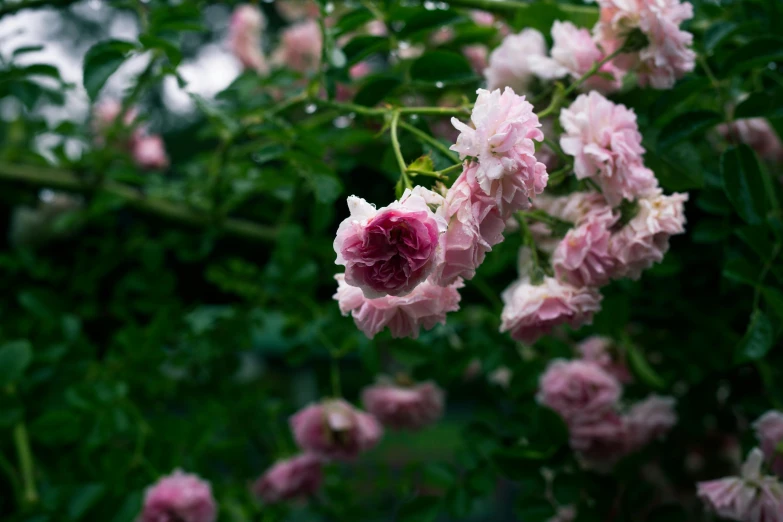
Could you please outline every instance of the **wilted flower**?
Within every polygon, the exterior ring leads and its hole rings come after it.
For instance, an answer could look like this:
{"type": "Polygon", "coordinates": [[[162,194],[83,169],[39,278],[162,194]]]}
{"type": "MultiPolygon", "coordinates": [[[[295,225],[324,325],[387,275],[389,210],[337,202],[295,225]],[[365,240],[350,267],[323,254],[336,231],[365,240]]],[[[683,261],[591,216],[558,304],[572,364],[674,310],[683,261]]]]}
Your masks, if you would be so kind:
{"type": "Polygon", "coordinates": [[[377,418],[384,426],[395,429],[402,429],[417,430],[435,422],[442,416],[444,407],[444,393],[436,384],[429,382],[407,385],[408,386],[390,382],[383,382],[366,388],[362,392],[362,402],[366,410],[377,418]]]}
{"type": "Polygon", "coordinates": [[[353,196],[348,197],[348,204],[351,215],[339,225],[333,247],[337,255],[335,263],[346,267],[345,283],[361,288],[367,298],[372,299],[387,295],[402,296],[410,293],[428,277],[435,265],[440,234],[446,231],[446,221],[429,207],[443,204],[443,198],[433,192],[418,186],[412,190],[407,189],[399,200],[378,210],[363,199],[353,196]]]}
{"type": "Polygon", "coordinates": [[[595,28],[595,35],[607,54],[621,47],[633,30],[639,30],[647,38],[647,45],[639,51],[620,55],[615,61],[622,69],[636,69],[641,86],[649,84],[654,88],[661,89],[671,88],[676,80],[694,69],[695,61],[695,53],[689,47],[692,42],[692,34],[679,29],[679,24],[693,17],[693,9],[690,3],[677,0],[599,0],[600,12],[600,19],[595,28]]]}
{"type": "Polygon", "coordinates": [[[375,446],[383,435],[383,428],[373,416],[359,410],[342,399],[330,399],[306,407],[291,417],[289,421],[295,439],[300,448],[322,458],[342,460],[350,460],[375,446]]]}
{"type": "Polygon", "coordinates": [[[542,141],[544,136],[539,128],[540,124],[531,104],[522,96],[517,96],[510,87],[504,91],[496,90],[491,92],[483,89],[477,91],[478,96],[471,116],[473,128],[452,117],[452,123],[461,133],[452,149],[458,152],[462,159],[469,157],[478,158],[479,166],[475,173],[476,181],[485,193],[495,198],[502,214],[507,217],[513,212],[530,206],[529,199],[542,192],[546,186],[548,177],[545,165],[536,160],[534,140],[542,141]]]}
{"type": "Polygon", "coordinates": [[[526,280],[517,280],[501,294],[504,306],[501,316],[501,332],[510,331],[512,338],[529,344],[534,342],[540,337],[548,333],[555,327],[562,324],[569,324],[573,329],[592,322],[593,315],[600,309],[601,296],[595,289],[587,287],[576,287],[546,276],[541,284],[535,285],[526,280]]]}
{"type": "Polygon", "coordinates": [[[663,397],[652,395],[646,399],[633,405],[625,416],[625,420],[628,430],[629,444],[632,449],[640,448],[666,434],[677,422],[677,416],[675,410],[675,399],[671,397],[663,397]]]}
{"type": "Polygon", "coordinates": [[[214,522],[216,518],[216,505],[209,483],[202,480],[196,475],[184,473],[180,470],[176,470],[170,475],[162,478],[146,490],[145,494],[143,510],[138,522],[214,522]]]}
{"type": "Polygon", "coordinates": [[[319,458],[310,454],[302,454],[294,457],[279,461],[264,473],[253,485],[253,492],[267,503],[271,503],[305,497],[312,495],[320,488],[322,481],[322,466],[319,458]]]}
{"type": "Polygon", "coordinates": [[[536,56],[544,57],[546,53],[546,46],[544,37],[538,30],[528,28],[517,34],[513,34],[506,36],[500,45],[492,51],[489,57],[489,66],[484,72],[490,90],[501,89],[508,87],[518,92],[526,92],[531,82],[534,77],[530,67],[530,58],[536,56]]]}
{"type": "Polygon", "coordinates": [[[131,151],[134,161],[140,168],[152,170],[164,169],[168,167],[169,161],[162,138],[158,135],[148,135],[144,133],[138,132],[134,136],[131,143],[131,151]]]}
{"type": "MultiPolygon", "coordinates": [[[[529,60],[530,67],[534,74],[541,78],[549,80],[567,77],[577,79],[581,77],[591,69],[595,63],[599,62],[606,56],[598,47],[587,29],[577,27],[571,22],[555,21],[552,27],[553,46],[551,50],[551,57],[533,55],[529,60]]],[[[610,62],[601,66],[598,72],[589,78],[583,83],[582,87],[607,92],[618,89],[621,85],[621,71],[610,62]],[[603,75],[609,75],[611,78],[604,78],[603,75]]]]}
{"type": "Polygon", "coordinates": [[[393,338],[409,337],[414,339],[418,337],[421,328],[430,329],[437,324],[445,324],[447,313],[459,310],[460,296],[458,290],[464,286],[462,280],[458,279],[446,286],[440,286],[428,281],[421,283],[410,293],[402,297],[386,296],[368,300],[359,288],[346,284],[342,273],[335,276],[338,283],[338,288],[334,298],[338,301],[341,312],[345,315],[351,314],[357,327],[369,338],[373,338],[379,332],[388,327],[393,338]]]}
{"type": "Polygon", "coordinates": [[[756,436],[760,443],[763,452],[773,472],[783,477],[783,452],[778,450],[779,445],[783,442],[783,413],[772,410],[767,412],[754,422],[753,426],[755,430],[756,436]]]}
{"type": "Polygon", "coordinates": [[[576,360],[568,361],[560,359],[551,362],[539,381],[538,401],[560,414],[569,424],[578,420],[585,421],[601,418],[608,412],[613,412],[622,392],[620,383],[600,366],[590,361],[576,360]]]}
{"type": "Polygon", "coordinates": [[[250,4],[244,4],[236,7],[232,15],[229,31],[229,45],[233,54],[242,64],[247,69],[252,69],[263,75],[268,71],[268,65],[261,46],[261,32],[265,25],[265,18],[258,7],[250,4]]]}
{"type": "Polygon", "coordinates": [[[578,96],[568,109],[563,109],[560,115],[560,122],[564,129],[560,144],[565,153],[575,157],[574,171],[578,179],[592,178],[600,185],[603,194],[610,205],[615,206],[625,199],[632,200],[640,196],[648,194],[657,187],[657,181],[652,171],[643,165],[642,155],[645,149],[641,146],[642,138],[637,126],[635,113],[623,105],[614,104],[595,91],[578,96]]]}
{"type": "Polygon", "coordinates": [[[320,63],[323,42],[321,32],[318,24],[315,20],[310,19],[285,29],[282,34],[280,45],[275,53],[274,60],[279,64],[301,73],[308,73],[316,71],[320,63]]]}
{"type": "Polygon", "coordinates": [[[615,213],[608,206],[602,210],[590,212],[578,223],[576,227],[569,230],[554,252],[552,259],[552,264],[558,277],[576,286],[601,286],[607,284],[614,273],[616,262],[609,249],[611,229],[619,218],[619,214],[615,213]]]}
{"type": "Polygon", "coordinates": [[[744,143],[752,148],[763,158],[770,161],[779,162],[783,162],[783,143],[775,131],[765,119],[761,118],[750,118],[737,120],[717,126],[718,132],[726,139],[732,142],[739,142],[744,143]]]}

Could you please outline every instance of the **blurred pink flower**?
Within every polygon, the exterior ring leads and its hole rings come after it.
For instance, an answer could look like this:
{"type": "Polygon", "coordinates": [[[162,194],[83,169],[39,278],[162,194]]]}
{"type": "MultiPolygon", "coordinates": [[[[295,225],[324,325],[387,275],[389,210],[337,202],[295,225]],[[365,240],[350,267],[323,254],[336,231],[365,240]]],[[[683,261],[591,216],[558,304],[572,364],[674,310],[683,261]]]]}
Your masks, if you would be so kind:
{"type": "Polygon", "coordinates": [[[326,459],[351,460],[375,446],[383,435],[383,428],[373,416],[357,409],[342,399],[327,399],[318,404],[309,405],[291,417],[289,421],[296,443],[304,451],[326,459]]]}
{"type": "Polygon", "coordinates": [[[622,392],[620,383],[600,366],[590,361],[557,359],[551,362],[539,381],[538,401],[560,414],[570,424],[577,421],[585,422],[602,418],[608,412],[614,412],[622,392]]]}
{"type": "Polygon", "coordinates": [[[613,340],[607,337],[599,336],[592,336],[585,339],[578,344],[576,348],[583,360],[594,362],[600,366],[611,375],[615,377],[619,382],[624,384],[632,381],[632,377],[624,359],[617,359],[621,356],[612,353],[613,340]]]}
{"type": "Polygon", "coordinates": [[[373,20],[366,25],[366,30],[369,35],[378,36],[387,36],[388,31],[383,21],[377,20],[373,20]]]}
{"type": "Polygon", "coordinates": [[[779,476],[783,477],[783,452],[779,451],[778,447],[783,441],[783,413],[773,410],[767,412],[754,422],[753,426],[763,452],[773,472],[779,476]]]}
{"type": "Polygon", "coordinates": [[[624,418],[627,426],[629,441],[630,449],[638,449],[643,447],[666,434],[677,422],[675,407],[676,402],[674,398],[652,395],[646,399],[633,405],[624,418]]]}
{"type": "Polygon", "coordinates": [[[317,19],[320,15],[320,8],[316,0],[276,0],[275,6],[280,14],[286,21],[293,22],[305,19],[317,19]]]}
{"type": "Polygon", "coordinates": [[[684,205],[688,198],[688,194],[675,193],[666,197],[659,190],[656,194],[638,199],[638,212],[626,225],[612,236],[610,247],[611,254],[618,260],[617,276],[638,279],[644,270],[661,261],[668,250],[670,236],[683,233],[685,224],[684,205]]]}
{"type": "Polygon", "coordinates": [[[750,118],[737,120],[729,124],[722,124],[717,127],[718,132],[728,141],[745,143],[752,148],[764,159],[775,162],[783,162],[783,143],[775,131],[765,119],[761,118],[750,118]]]}
{"type": "MultiPolygon", "coordinates": [[[[552,27],[553,46],[551,50],[551,57],[533,55],[529,60],[530,67],[534,74],[543,79],[549,80],[567,77],[578,79],[590,70],[593,65],[605,58],[604,54],[598,47],[587,29],[577,27],[571,22],[555,21],[552,27]]],[[[610,62],[605,64],[599,69],[599,73],[592,76],[582,84],[582,90],[594,89],[603,92],[608,92],[618,89],[621,85],[622,72],[610,62]],[[611,79],[603,78],[600,74],[609,75],[611,79]]]]}
{"type": "Polygon", "coordinates": [[[615,463],[630,452],[627,427],[622,417],[613,411],[607,411],[597,418],[587,418],[577,417],[569,422],[567,422],[570,434],[570,444],[585,464],[599,472],[608,472],[615,463]]]}
{"type": "Polygon", "coordinates": [[[462,159],[469,157],[477,158],[479,166],[475,174],[477,183],[486,194],[495,196],[502,215],[509,217],[511,213],[530,206],[528,199],[533,198],[545,189],[548,177],[545,165],[536,160],[534,140],[541,142],[544,138],[538,118],[533,112],[533,107],[524,97],[516,95],[510,87],[503,91],[497,90],[491,92],[483,89],[477,91],[478,96],[471,116],[473,128],[452,117],[452,123],[461,133],[452,149],[458,152],[462,159]]]}
{"type": "MultiPolygon", "coordinates": [[[[352,81],[356,81],[369,75],[372,71],[371,65],[368,62],[364,61],[356,64],[349,69],[349,76],[352,81]]],[[[339,101],[348,101],[354,97],[356,91],[355,87],[341,83],[338,83],[336,87],[336,93],[335,98],[339,101]]]]}
{"type": "Polygon", "coordinates": [[[316,71],[320,64],[322,48],[322,41],[320,29],[318,23],[312,19],[307,20],[287,28],[282,33],[280,44],[274,56],[275,63],[284,66],[300,73],[312,73],[316,71]]]}
{"type": "Polygon", "coordinates": [[[378,210],[363,199],[353,196],[348,197],[348,204],[351,215],[339,225],[333,245],[337,256],[335,263],[345,266],[345,283],[359,287],[369,300],[385,296],[403,296],[410,293],[429,276],[435,266],[438,251],[439,237],[448,228],[445,219],[431,209],[430,205],[440,205],[444,202],[441,196],[418,185],[413,190],[407,189],[399,200],[378,210]]]}
{"type": "Polygon", "coordinates": [[[495,18],[493,14],[487,11],[479,10],[471,10],[470,16],[474,23],[481,26],[493,26],[495,22],[495,18]]]}
{"type": "Polygon", "coordinates": [[[334,297],[338,302],[343,315],[351,314],[357,327],[370,339],[388,326],[393,338],[409,337],[414,339],[418,337],[421,328],[429,330],[437,324],[446,324],[446,313],[459,310],[460,297],[458,289],[465,286],[459,278],[447,286],[440,286],[427,281],[420,284],[410,293],[402,297],[387,296],[374,299],[367,299],[360,289],[345,283],[343,274],[338,274],[334,276],[338,283],[338,289],[334,297]]]}
{"type": "Polygon", "coordinates": [[[594,288],[582,287],[578,288],[550,277],[545,277],[541,284],[535,285],[526,280],[517,280],[501,294],[504,306],[501,316],[501,332],[510,331],[512,338],[525,343],[532,344],[540,337],[548,333],[555,327],[562,324],[569,324],[573,329],[592,322],[593,315],[600,309],[601,296],[594,288]]]}
{"type": "Polygon", "coordinates": [[[657,89],[668,89],[674,85],[675,80],[694,69],[695,61],[695,53],[689,47],[692,42],[692,34],[679,29],[679,24],[693,17],[693,9],[690,3],[677,0],[598,0],[600,8],[600,19],[594,30],[596,38],[606,52],[610,53],[622,46],[629,33],[637,28],[647,37],[648,45],[637,52],[623,54],[613,61],[621,68],[637,72],[640,84],[644,86],[648,84],[657,89]]]}
{"type": "Polygon", "coordinates": [[[577,513],[576,509],[572,506],[562,506],[557,509],[557,513],[546,522],[572,522],[576,519],[577,513]]]}
{"type": "Polygon", "coordinates": [[[466,57],[473,68],[477,73],[481,74],[483,70],[487,67],[488,49],[485,45],[479,44],[474,44],[462,47],[462,54],[466,57]]]}
{"type": "Polygon", "coordinates": [[[216,505],[209,483],[192,474],[188,474],[176,469],[171,475],[162,478],[146,490],[145,494],[143,510],[138,522],[214,522],[216,518],[216,505]]]}
{"type": "Polygon", "coordinates": [[[242,64],[244,68],[254,70],[261,74],[268,72],[268,65],[261,46],[261,33],[265,25],[265,18],[258,7],[250,4],[243,4],[236,7],[232,15],[229,31],[229,45],[233,54],[242,64]]]}
{"type": "Polygon", "coordinates": [[[162,138],[158,135],[148,135],[142,132],[137,132],[134,136],[131,143],[131,150],[134,161],[140,168],[151,170],[159,170],[166,169],[169,165],[169,161],[162,138]]]}
{"type": "Polygon", "coordinates": [[[569,230],[554,252],[552,262],[557,277],[576,286],[601,286],[607,284],[615,271],[616,260],[611,254],[609,249],[611,230],[620,217],[618,213],[614,213],[610,207],[607,206],[599,211],[592,211],[579,221],[576,227],[569,230]]]}
{"type": "Polygon", "coordinates": [[[447,192],[442,210],[443,216],[449,224],[446,232],[441,238],[441,256],[433,273],[433,281],[440,285],[449,285],[458,278],[472,279],[476,270],[492,247],[503,240],[503,231],[505,224],[496,205],[495,199],[485,193],[477,184],[476,175],[478,164],[474,162],[466,162],[462,173],[447,192]]]}
{"type": "Polygon", "coordinates": [[[586,218],[589,214],[604,212],[605,209],[610,208],[605,198],[599,192],[573,192],[565,196],[552,196],[548,194],[543,194],[537,198],[533,205],[533,209],[539,209],[544,211],[548,214],[561,220],[575,224],[586,218]]]}
{"type": "Polygon", "coordinates": [[[384,426],[395,429],[417,430],[434,423],[442,416],[444,408],[444,393],[437,385],[431,382],[426,382],[405,386],[388,382],[383,382],[366,388],[362,392],[362,402],[366,410],[377,418],[384,426]]]}
{"type": "Polygon", "coordinates": [[[301,454],[287,459],[278,461],[261,476],[252,487],[254,493],[268,503],[274,503],[282,501],[312,496],[321,486],[322,480],[322,466],[319,458],[310,454],[301,454]]]}
{"type": "MultiPolygon", "coordinates": [[[[118,118],[122,110],[122,105],[118,100],[112,99],[105,99],[94,106],[93,116],[91,123],[92,128],[97,143],[102,144],[106,134],[118,118]]],[[[125,128],[132,126],[138,115],[138,110],[132,107],[125,112],[120,125],[125,128]]]]}
{"type": "Polygon", "coordinates": [[[544,36],[537,30],[529,28],[517,34],[511,34],[505,37],[499,46],[490,53],[488,67],[484,72],[489,90],[502,89],[507,87],[521,93],[527,92],[534,77],[530,65],[530,58],[536,56],[542,57],[546,56],[546,46],[544,36]]]}
{"type": "Polygon", "coordinates": [[[631,200],[650,193],[658,184],[653,172],[643,165],[642,155],[645,149],[641,146],[642,137],[638,130],[635,113],[622,105],[614,104],[596,91],[578,96],[568,109],[563,109],[560,115],[560,122],[565,130],[559,142],[565,153],[575,157],[574,171],[578,179],[593,178],[600,186],[604,196],[611,206],[616,206],[624,199],[631,200]]]}

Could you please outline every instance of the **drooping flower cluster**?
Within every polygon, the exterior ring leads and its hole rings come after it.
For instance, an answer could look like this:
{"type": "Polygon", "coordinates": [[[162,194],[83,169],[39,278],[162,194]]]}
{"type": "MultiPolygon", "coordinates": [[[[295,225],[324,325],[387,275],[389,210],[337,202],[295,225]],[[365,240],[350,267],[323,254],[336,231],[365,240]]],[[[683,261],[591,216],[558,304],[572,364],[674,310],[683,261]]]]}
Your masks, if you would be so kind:
{"type": "Polygon", "coordinates": [[[588,358],[576,360],[553,360],[540,379],[538,398],[539,402],[557,412],[567,424],[570,434],[570,444],[586,464],[600,471],[608,470],[623,456],[638,450],[666,434],[677,422],[674,398],[653,395],[622,412],[619,404],[622,394],[622,384],[615,376],[606,370],[606,366],[588,358]]]}
{"type": "Polygon", "coordinates": [[[93,112],[92,125],[95,144],[101,146],[105,145],[108,138],[114,138],[123,137],[123,139],[114,141],[113,144],[130,153],[136,165],[145,170],[162,170],[168,168],[169,162],[162,136],[155,134],[150,134],[146,125],[137,125],[138,110],[132,107],[123,112],[122,104],[118,100],[108,99],[97,104],[93,112]],[[109,135],[116,130],[117,136],[109,135]],[[127,138],[129,130],[131,135],[127,138]]]}
{"type": "Polygon", "coordinates": [[[217,518],[217,509],[210,485],[195,475],[185,473],[180,470],[175,470],[172,474],[162,478],[146,490],[142,512],[139,518],[139,522],[214,522],[217,518]]]}

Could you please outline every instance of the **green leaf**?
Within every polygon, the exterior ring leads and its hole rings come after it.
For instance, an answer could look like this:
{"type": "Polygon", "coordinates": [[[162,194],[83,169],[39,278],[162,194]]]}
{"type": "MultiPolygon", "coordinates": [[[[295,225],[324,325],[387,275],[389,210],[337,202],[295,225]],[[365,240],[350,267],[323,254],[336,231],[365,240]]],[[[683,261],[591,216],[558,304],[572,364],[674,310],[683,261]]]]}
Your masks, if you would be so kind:
{"type": "Polygon", "coordinates": [[[741,218],[749,224],[761,224],[769,210],[769,201],[765,193],[763,175],[754,151],[746,145],[740,144],[725,151],[721,158],[720,166],[724,190],[727,197],[741,218]]]}
{"type": "Polygon", "coordinates": [[[83,434],[84,429],[78,416],[67,410],[50,410],[45,413],[33,421],[30,426],[30,432],[32,437],[39,442],[43,444],[52,446],[68,444],[78,441],[83,434]]]}
{"type": "Polygon", "coordinates": [[[722,271],[722,275],[726,278],[741,284],[746,284],[751,286],[755,286],[759,269],[743,257],[735,257],[730,259],[726,262],[722,271]]]}
{"type": "Polygon", "coordinates": [[[640,381],[653,388],[660,390],[665,388],[666,383],[649,364],[641,351],[632,343],[625,343],[624,347],[627,355],[630,368],[634,374],[640,381]]]}
{"type": "Polygon", "coordinates": [[[735,363],[741,363],[760,360],[767,354],[772,347],[774,339],[774,334],[772,324],[767,316],[761,310],[756,309],[752,314],[745,334],[735,349],[735,363]]]}
{"type": "Polygon", "coordinates": [[[715,243],[722,242],[731,235],[732,231],[731,226],[723,220],[707,218],[697,222],[691,232],[691,236],[694,243],[715,243]]]}
{"type": "Polygon", "coordinates": [[[341,36],[356,29],[373,20],[374,16],[369,10],[364,7],[358,7],[347,11],[347,13],[340,18],[334,28],[336,32],[335,35],[337,37],[341,36]]]}
{"type": "Polygon", "coordinates": [[[460,54],[447,51],[438,50],[427,52],[413,62],[410,69],[411,80],[441,85],[465,82],[475,80],[474,72],[470,64],[465,57],[460,54]]]}
{"type": "Polygon", "coordinates": [[[83,74],[83,82],[90,99],[94,100],[110,76],[123,64],[130,52],[136,49],[136,45],[130,42],[117,40],[110,40],[97,43],[87,51],[84,59],[83,74]]]}
{"type": "Polygon", "coordinates": [[[58,67],[48,64],[33,64],[22,67],[18,69],[24,76],[44,76],[53,78],[60,80],[61,78],[58,67]]]}
{"type": "Polygon", "coordinates": [[[751,118],[759,117],[764,118],[776,118],[783,117],[783,89],[779,89],[774,91],[760,92],[753,93],[736,107],[734,115],[736,119],[751,118]]]}
{"type": "Polygon", "coordinates": [[[448,25],[460,18],[459,13],[451,10],[416,10],[408,19],[404,21],[404,26],[398,32],[398,37],[402,39],[409,39],[415,34],[421,32],[429,32],[434,29],[448,25]]]}
{"type": "Polygon", "coordinates": [[[347,62],[346,66],[352,66],[359,62],[368,56],[375,53],[388,51],[389,47],[389,42],[388,38],[379,36],[361,35],[355,37],[342,48],[347,62]]]}
{"type": "Polygon", "coordinates": [[[160,37],[148,34],[139,35],[139,40],[146,50],[152,50],[158,49],[164,52],[171,64],[176,67],[182,61],[182,52],[177,44],[160,37]]]}
{"type": "Polygon", "coordinates": [[[85,515],[105,493],[106,487],[102,484],[95,483],[81,486],[72,495],[67,509],[68,519],[72,521],[76,521],[82,519],[85,515]]]}
{"type": "Polygon", "coordinates": [[[556,513],[555,509],[550,502],[543,498],[526,497],[517,502],[516,513],[517,517],[520,522],[545,522],[554,519],[556,513]]]}
{"type": "Polygon", "coordinates": [[[33,45],[29,46],[23,46],[18,48],[13,51],[12,56],[14,57],[19,56],[23,54],[31,53],[40,51],[44,49],[44,45],[33,45]]]}
{"type": "Polygon", "coordinates": [[[722,115],[714,111],[706,110],[694,110],[679,115],[666,124],[661,131],[658,140],[658,150],[666,149],[682,141],[686,140],[702,133],[723,121],[722,115]]]}
{"type": "Polygon", "coordinates": [[[355,96],[353,102],[357,104],[370,107],[375,105],[399,87],[403,83],[400,79],[394,76],[386,75],[374,75],[364,79],[361,87],[355,96]]]}
{"type": "Polygon", "coordinates": [[[433,162],[431,156],[425,155],[418,158],[408,166],[408,168],[418,170],[427,171],[431,172],[435,170],[433,162]]]}
{"type": "Polygon", "coordinates": [[[439,498],[430,496],[419,496],[402,505],[398,512],[397,517],[397,522],[432,522],[436,519],[441,507],[441,501],[439,498]]]}
{"type": "Polygon", "coordinates": [[[142,494],[139,492],[133,492],[128,495],[123,503],[117,511],[115,516],[111,520],[111,522],[133,522],[137,517],[140,507],[142,504],[142,494]]]}
{"type": "Polygon", "coordinates": [[[698,93],[703,93],[710,85],[708,78],[698,77],[686,77],[669,90],[664,90],[650,107],[649,114],[652,120],[656,122],[661,122],[669,120],[674,114],[675,110],[679,105],[698,93]]]}
{"type": "Polygon", "coordinates": [[[771,62],[783,60],[783,38],[765,36],[752,40],[727,56],[722,61],[721,71],[723,76],[730,76],[745,71],[767,66],[771,62]]]}
{"type": "Polygon", "coordinates": [[[783,323],[783,292],[775,288],[769,287],[763,287],[761,291],[768,305],[775,313],[778,317],[779,323],[783,323]]]}
{"type": "Polygon", "coordinates": [[[21,378],[25,370],[32,361],[33,353],[30,343],[26,340],[18,340],[7,343],[0,347],[0,389],[16,382],[21,378]]]}

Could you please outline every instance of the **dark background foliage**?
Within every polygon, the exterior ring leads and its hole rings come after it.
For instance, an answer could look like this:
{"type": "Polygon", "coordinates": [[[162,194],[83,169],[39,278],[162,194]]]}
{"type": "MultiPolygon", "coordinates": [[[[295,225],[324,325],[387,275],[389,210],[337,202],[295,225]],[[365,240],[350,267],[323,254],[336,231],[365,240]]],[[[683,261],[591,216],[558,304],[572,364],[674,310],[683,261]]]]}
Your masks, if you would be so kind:
{"type": "MultiPolygon", "coordinates": [[[[735,433],[745,450],[754,444],[747,424],[769,408],[783,406],[782,368],[783,282],[780,166],[762,163],[749,147],[726,144],[712,128],[730,117],[766,117],[778,132],[783,131],[783,43],[777,27],[783,10],[776,0],[695,2],[696,15],[689,24],[699,56],[697,69],[667,92],[629,87],[612,98],[636,110],[647,151],[645,158],[667,191],[689,191],[687,234],[674,238],[667,258],[637,281],[619,281],[604,289],[603,309],[590,328],[544,339],[525,351],[499,332],[499,293],[514,277],[519,238],[509,234],[462,292],[462,309],[419,340],[366,339],[336,306],[332,242],[337,223],[347,215],[344,198],[353,193],[381,206],[392,199],[398,172],[381,120],[319,106],[278,103],[268,93],[281,88],[289,99],[303,90],[289,71],[276,71],[265,79],[245,72],[214,100],[198,100],[192,115],[171,114],[163,101],[161,81],[205,44],[223,39],[232,3],[151,1],[142,3],[116,1],[104,6],[105,16],[139,16],[144,37],[129,44],[107,44],[106,22],[84,15],[83,4],[58,10],[59,27],[47,37],[73,43],[74,54],[90,48],[96,64],[85,70],[85,82],[99,92],[100,78],[132,53],[154,52],[154,65],[124,92],[165,140],[173,167],[163,174],[139,174],[122,152],[92,148],[84,118],[51,126],[43,115],[75,88],[60,79],[57,64],[20,60],[26,53],[2,43],[0,101],[12,107],[0,122],[0,237],[0,519],[29,522],[95,520],[129,522],[137,516],[144,487],[177,466],[211,480],[223,520],[547,520],[557,505],[579,505],[579,521],[662,521],[706,520],[694,496],[694,483],[732,472],[727,450],[735,433]],[[279,457],[294,452],[286,418],[306,403],[334,392],[333,366],[339,366],[341,393],[350,401],[380,373],[410,372],[415,378],[436,380],[448,393],[448,416],[420,434],[387,434],[381,446],[352,466],[330,465],[324,491],[309,504],[261,507],[251,496],[247,485],[279,457]],[[626,352],[637,380],[624,393],[629,400],[656,391],[677,396],[680,422],[667,439],[623,460],[610,476],[581,471],[567,445],[567,435],[560,419],[534,402],[537,378],[550,358],[572,355],[571,342],[594,332],[614,337],[626,352]],[[56,215],[20,232],[15,209],[38,206],[40,188],[79,192],[82,209],[56,215]],[[112,183],[142,187],[146,196],[187,211],[176,216],[104,189],[112,183]],[[21,437],[29,438],[38,500],[26,499],[18,458],[21,437]],[[485,378],[502,365],[514,372],[507,390],[485,378]],[[225,217],[255,222],[252,234],[229,228],[225,217]],[[45,160],[35,142],[44,133],[57,142],[45,160]],[[465,370],[475,357],[483,363],[480,375],[466,380],[465,370]],[[68,143],[82,144],[82,154],[66,154],[68,143]]],[[[356,102],[432,105],[446,92],[472,101],[479,80],[456,50],[466,42],[498,43],[500,35],[469,21],[462,1],[432,9],[414,2],[372,2],[391,22],[392,38],[354,37],[326,67],[322,83],[347,82],[346,68],[369,55],[385,69],[359,82],[356,102]],[[419,44],[444,24],[454,27],[456,39],[414,61],[390,62],[394,39],[419,44]]],[[[548,35],[553,19],[591,27],[598,9],[579,3],[532,2],[499,13],[515,30],[532,26],[548,35]]],[[[366,5],[352,3],[332,31],[335,38],[374,17],[366,5]]],[[[403,132],[405,158],[431,153],[437,168],[451,164],[441,153],[403,132]]],[[[269,18],[268,39],[273,42],[283,22],[271,4],[261,4],[269,18]]],[[[421,116],[407,121],[428,132],[438,119],[421,116]]]]}

